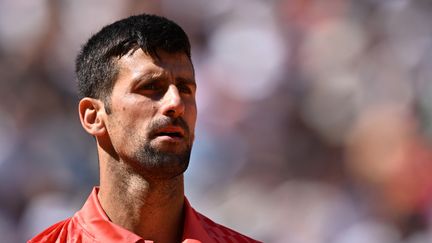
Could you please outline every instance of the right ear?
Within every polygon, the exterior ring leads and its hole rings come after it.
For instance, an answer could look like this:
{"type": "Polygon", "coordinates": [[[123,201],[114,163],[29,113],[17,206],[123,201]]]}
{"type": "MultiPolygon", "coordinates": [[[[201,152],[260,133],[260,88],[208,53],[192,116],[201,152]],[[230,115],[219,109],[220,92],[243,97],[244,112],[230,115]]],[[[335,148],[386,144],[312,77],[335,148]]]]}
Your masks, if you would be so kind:
{"type": "Polygon", "coordinates": [[[105,111],[103,102],[97,99],[86,97],[81,99],[79,103],[79,113],[80,119],[82,126],[86,131],[88,133],[96,137],[103,135],[106,131],[105,124],[104,120],[102,116],[105,115],[105,111]]]}

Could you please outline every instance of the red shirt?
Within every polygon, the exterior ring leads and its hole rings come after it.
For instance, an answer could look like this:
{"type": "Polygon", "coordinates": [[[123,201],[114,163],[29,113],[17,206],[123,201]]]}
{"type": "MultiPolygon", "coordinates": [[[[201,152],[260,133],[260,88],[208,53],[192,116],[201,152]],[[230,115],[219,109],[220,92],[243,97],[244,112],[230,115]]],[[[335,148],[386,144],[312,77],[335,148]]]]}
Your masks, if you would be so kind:
{"type": "MultiPolygon", "coordinates": [[[[52,242],[60,243],[64,242],[85,243],[90,242],[94,243],[98,242],[105,243],[115,242],[118,243],[122,242],[127,243],[135,242],[144,243],[149,243],[154,241],[143,239],[139,236],[111,222],[108,218],[100,204],[97,195],[99,188],[95,187],[81,210],[80,210],[72,217],[51,226],[27,242],[29,243],[52,242]]],[[[197,212],[191,206],[185,197],[185,217],[182,243],[241,243],[258,242],[230,229],[216,223],[197,212]]]]}

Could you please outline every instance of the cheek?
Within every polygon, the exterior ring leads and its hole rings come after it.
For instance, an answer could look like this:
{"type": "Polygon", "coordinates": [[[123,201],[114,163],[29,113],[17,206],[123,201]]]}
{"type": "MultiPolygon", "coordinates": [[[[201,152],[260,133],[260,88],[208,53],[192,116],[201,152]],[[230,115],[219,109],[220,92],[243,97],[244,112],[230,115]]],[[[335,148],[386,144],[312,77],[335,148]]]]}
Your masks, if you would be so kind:
{"type": "Polygon", "coordinates": [[[187,114],[185,118],[187,121],[190,129],[192,133],[194,132],[195,124],[196,124],[197,114],[197,108],[194,102],[189,108],[187,112],[187,114]]]}
{"type": "Polygon", "coordinates": [[[130,138],[135,137],[138,135],[142,136],[146,131],[147,127],[150,122],[153,113],[152,108],[148,109],[144,109],[146,105],[140,106],[138,105],[133,107],[129,106],[124,106],[120,109],[113,113],[114,116],[110,123],[111,123],[114,134],[123,140],[126,144],[130,138]]]}
{"type": "Polygon", "coordinates": [[[123,106],[121,111],[123,119],[125,122],[130,123],[137,126],[142,126],[141,122],[145,122],[152,119],[152,118],[157,112],[158,108],[155,104],[154,102],[149,102],[146,100],[139,100],[137,99],[133,101],[135,102],[129,102],[131,103],[124,106],[123,106]]]}

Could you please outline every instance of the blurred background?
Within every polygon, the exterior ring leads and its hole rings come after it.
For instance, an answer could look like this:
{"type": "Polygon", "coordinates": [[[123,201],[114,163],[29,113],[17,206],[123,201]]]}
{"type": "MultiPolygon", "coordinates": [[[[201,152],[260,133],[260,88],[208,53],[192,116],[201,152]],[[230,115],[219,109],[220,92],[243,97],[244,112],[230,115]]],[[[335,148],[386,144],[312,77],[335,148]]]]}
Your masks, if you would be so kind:
{"type": "Polygon", "coordinates": [[[68,217],[80,208],[98,179],[97,157],[93,139],[83,131],[78,118],[74,60],[81,45],[103,26],[123,17],[144,12],[164,15],[180,24],[190,36],[198,85],[197,99],[199,112],[197,135],[190,167],[186,174],[186,194],[195,208],[216,221],[264,242],[291,243],[432,243],[432,1],[426,0],[176,0],[145,1],[129,0],[38,0],[0,0],[0,242],[23,242],[51,224],[68,217]]]}

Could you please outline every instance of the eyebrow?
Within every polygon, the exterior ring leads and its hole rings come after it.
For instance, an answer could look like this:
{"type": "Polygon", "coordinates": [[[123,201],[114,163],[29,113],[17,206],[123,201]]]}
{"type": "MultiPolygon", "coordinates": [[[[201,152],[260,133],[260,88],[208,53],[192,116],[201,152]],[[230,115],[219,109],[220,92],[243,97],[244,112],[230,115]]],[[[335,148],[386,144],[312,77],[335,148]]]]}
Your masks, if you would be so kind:
{"type": "MultiPolygon", "coordinates": [[[[133,87],[134,86],[142,81],[150,80],[148,81],[156,81],[162,79],[163,79],[167,76],[166,73],[162,72],[149,72],[147,73],[141,74],[134,77],[131,83],[133,87]]],[[[176,83],[182,83],[195,87],[197,86],[195,80],[192,78],[178,77],[175,79],[176,83]]]]}
{"type": "Polygon", "coordinates": [[[143,81],[147,82],[148,81],[152,82],[162,78],[164,77],[164,73],[160,72],[147,72],[145,73],[139,74],[132,78],[131,82],[130,83],[130,88],[135,87],[140,84],[144,82],[143,81]]]}
{"type": "Polygon", "coordinates": [[[133,82],[137,82],[145,80],[158,79],[162,78],[166,75],[162,72],[147,72],[149,73],[145,73],[138,75],[134,78],[133,77],[133,82]]]}
{"type": "Polygon", "coordinates": [[[197,86],[195,81],[196,80],[187,78],[179,77],[177,79],[176,77],[176,82],[179,83],[184,83],[188,85],[190,85],[194,87],[196,87],[197,86]]]}

